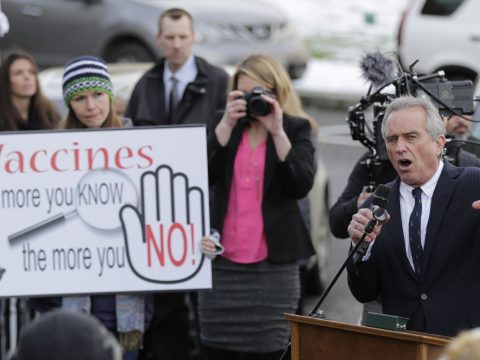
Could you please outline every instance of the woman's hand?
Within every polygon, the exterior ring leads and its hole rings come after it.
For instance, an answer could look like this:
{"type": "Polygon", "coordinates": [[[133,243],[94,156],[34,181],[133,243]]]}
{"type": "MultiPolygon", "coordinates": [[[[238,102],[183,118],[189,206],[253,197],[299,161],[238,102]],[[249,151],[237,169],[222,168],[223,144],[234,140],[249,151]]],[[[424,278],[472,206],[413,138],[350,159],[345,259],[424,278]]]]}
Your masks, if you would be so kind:
{"type": "Polygon", "coordinates": [[[269,133],[273,136],[278,136],[284,134],[283,123],[283,112],[277,100],[269,96],[262,94],[261,96],[264,101],[268,103],[271,109],[270,115],[262,116],[256,116],[257,119],[262,123],[269,133]]]}
{"type": "Polygon", "coordinates": [[[211,230],[211,234],[209,235],[204,236],[201,241],[201,250],[208,258],[213,260],[216,256],[221,254],[225,251],[223,247],[220,243],[220,235],[217,231],[213,230],[211,230]]]}
{"type": "Polygon", "coordinates": [[[263,125],[266,129],[271,135],[274,143],[276,152],[278,157],[280,161],[285,161],[286,158],[292,147],[291,143],[286,134],[283,127],[283,112],[277,100],[273,98],[266,95],[262,94],[262,99],[266,101],[270,105],[271,109],[271,113],[265,116],[260,116],[256,117],[263,125]]]}
{"type": "Polygon", "coordinates": [[[233,129],[237,124],[238,120],[246,116],[246,110],[247,104],[245,99],[243,98],[244,94],[241,90],[234,90],[229,93],[227,100],[226,109],[224,115],[221,120],[225,125],[233,129]]]}
{"type": "Polygon", "coordinates": [[[215,129],[215,133],[217,137],[218,142],[223,146],[227,144],[230,138],[231,133],[233,129],[237,124],[240,119],[246,116],[246,102],[243,97],[244,93],[239,90],[233,90],[228,95],[226,107],[224,115],[215,129]]]}

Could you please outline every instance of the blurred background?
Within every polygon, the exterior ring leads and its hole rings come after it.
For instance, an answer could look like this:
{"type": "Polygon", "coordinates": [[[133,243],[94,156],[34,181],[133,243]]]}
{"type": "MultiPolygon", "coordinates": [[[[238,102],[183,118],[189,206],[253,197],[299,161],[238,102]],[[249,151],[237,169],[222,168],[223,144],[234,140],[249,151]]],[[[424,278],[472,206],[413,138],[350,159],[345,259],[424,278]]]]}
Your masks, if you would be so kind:
{"type": "MultiPolygon", "coordinates": [[[[310,267],[315,274],[304,305],[304,312],[311,310],[325,287],[335,274],[347,256],[350,241],[334,238],[328,230],[328,210],[346,185],[351,169],[365,149],[358,141],[352,141],[346,120],[349,107],[355,105],[368,90],[369,84],[363,79],[359,66],[360,59],[367,52],[397,53],[399,49],[397,39],[402,24],[402,59],[406,68],[418,58],[418,65],[424,74],[445,68],[452,77],[475,80],[480,47],[480,31],[471,30],[469,19],[478,14],[479,1],[473,0],[246,0],[215,1],[211,0],[1,0],[3,10],[10,20],[10,32],[0,40],[0,52],[19,47],[32,53],[42,67],[41,79],[43,91],[61,107],[63,103],[61,91],[62,66],[71,57],[87,54],[97,55],[111,62],[130,63],[110,67],[117,96],[126,101],[137,80],[160,54],[154,42],[159,14],[168,7],[186,7],[194,16],[198,42],[194,52],[211,62],[223,66],[230,71],[235,64],[251,53],[268,52],[277,57],[288,70],[308,112],[315,117],[319,125],[318,148],[319,170],[323,175],[321,196],[310,201],[317,201],[323,209],[319,219],[311,219],[324,225],[324,231],[316,241],[317,257],[310,267]],[[448,47],[460,44],[462,49],[452,51],[448,47]],[[437,38],[446,45],[438,46],[437,38]],[[401,18],[407,9],[408,18],[401,18]]],[[[329,319],[357,324],[362,306],[350,295],[344,273],[321,308],[329,319]]]]}

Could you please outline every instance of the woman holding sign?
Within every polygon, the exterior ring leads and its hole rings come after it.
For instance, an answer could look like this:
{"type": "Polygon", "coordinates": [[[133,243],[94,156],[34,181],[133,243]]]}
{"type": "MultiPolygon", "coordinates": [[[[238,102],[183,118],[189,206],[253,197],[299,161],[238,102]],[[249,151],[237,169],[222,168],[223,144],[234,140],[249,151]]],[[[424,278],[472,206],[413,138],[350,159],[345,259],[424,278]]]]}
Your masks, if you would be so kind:
{"type": "Polygon", "coordinates": [[[0,69],[0,131],[19,130],[29,130],[52,129],[56,127],[60,119],[60,115],[52,102],[45,97],[42,93],[39,85],[38,74],[38,68],[32,56],[25,52],[17,50],[6,55],[2,62],[0,69]]]}
{"type": "MultiPolygon", "coordinates": [[[[300,213],[297,201],[308,193],[312,186],[315,172],[314,149],[311,139],[311,127],[308,120],[292,116],[303,113],[298,98],[284,69],[276,60],[267,55],[254,55],[243,61],[238,67],[233,77],[233,90],[229,93],[225,113],[209,140],[209,179],[216,187],[211,226],[220,230],[223,253],[212,261],[213,290],[199,293],[199,312],[202,342],[207,359],[278,359],[289,340],[289,325],[282,314],[295,312],[300,296],[300,286],[298,261],[314,254],[310,238],[300,213]]],[[[210,255],[218,248],[209,236],[202,240],[202,250],[210,255]]]]}
{"type": "MultiPolygon", "coordinates": [[[[74,59],[65,65],[63,84],[64,101],[68,108],[68,114],[61,127],[67,129],[96,128],[105,128],[131,126],[131,120],[119,118],[113,107],[113,88],[107,66],[103,60],[90,56],[85,56],[74,59]]],[[[32,301],[35,310],[42,312],[58,307],[74,310],[90,312],[94,315],[120,340],[124,353],[124,359],[136,359],[146,325],[149,312],[146,308],[146,295],[93,295],[91,296],[71,296],[60,298],[50,298],[36,299],[32,301]]]]}

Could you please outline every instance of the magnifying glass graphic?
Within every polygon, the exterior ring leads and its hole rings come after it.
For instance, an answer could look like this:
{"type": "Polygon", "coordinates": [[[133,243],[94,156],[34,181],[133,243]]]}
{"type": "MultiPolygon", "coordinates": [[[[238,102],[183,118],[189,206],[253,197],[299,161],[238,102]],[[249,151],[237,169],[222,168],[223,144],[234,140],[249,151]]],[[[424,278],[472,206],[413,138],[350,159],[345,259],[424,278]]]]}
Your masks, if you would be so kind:
{"type": "Polygon", "coordinates": [[[63,222],[73,217],[78,216],[88,225],[96,229],[103,230],[114,230],[121,227],[121,223],[119,217],[119,212],[122,206],[129,204],[136,207],[138,203],[138,194],[135,186],[132,180],[124,173],[115,169],[96,169],[87,173],[81,178],[74,191],[74,209],[70,211],[57,214],[12,234],[7,237],[11,245],[16,243],[39,231],[63,222]]]}

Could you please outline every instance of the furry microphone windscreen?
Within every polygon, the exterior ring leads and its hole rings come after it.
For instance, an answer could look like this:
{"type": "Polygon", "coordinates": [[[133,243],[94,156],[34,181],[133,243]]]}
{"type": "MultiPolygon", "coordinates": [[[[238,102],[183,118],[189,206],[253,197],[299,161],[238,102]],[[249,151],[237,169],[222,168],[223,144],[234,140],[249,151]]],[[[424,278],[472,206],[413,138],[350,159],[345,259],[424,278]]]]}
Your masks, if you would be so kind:
{"type": "Polygon", "coordinates": [[[362,73],[363,78],[368,81],[372,84],[373,88],[377,89],[392,82],[394,78],[395,71],[393,61],[378,51],[371,53],[366,53],[360,61],[360,66],[362,73]]]}

